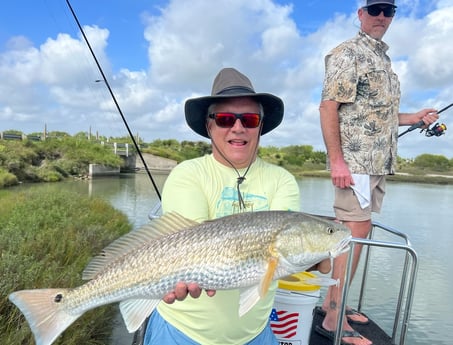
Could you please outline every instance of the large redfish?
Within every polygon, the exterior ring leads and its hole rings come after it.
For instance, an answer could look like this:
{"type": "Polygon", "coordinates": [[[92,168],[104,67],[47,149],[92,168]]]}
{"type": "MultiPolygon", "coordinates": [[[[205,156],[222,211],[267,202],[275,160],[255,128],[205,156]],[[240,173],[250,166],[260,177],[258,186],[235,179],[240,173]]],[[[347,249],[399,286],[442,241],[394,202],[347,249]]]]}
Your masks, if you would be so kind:
{"type": "Polygon", "coordinates": [[[43,289],[16,291],[8,297],[24,314],[35,337],[37,345],[49,345],[71,324],[86,311],[105,304],[120,302],[120,309],[128,330],[133,333],[151,313],[166,293],[174,289],[177,281],[195,282],[205,289],[240,289],[241,294],[239,312],[241,316],[251,309],[266,292],[272,281],[287,275],[303,271],[327,258],[336,256],[349,248],[350,230],[343,225],[300,212],[280,211],[265,211],[227,216],[199,224],[174,213],[168,213],[137,230],[133,231],[113,242],[88,264],[83,273],[83,279],[89,280],[86,284],[70,289],[43,289]]]}

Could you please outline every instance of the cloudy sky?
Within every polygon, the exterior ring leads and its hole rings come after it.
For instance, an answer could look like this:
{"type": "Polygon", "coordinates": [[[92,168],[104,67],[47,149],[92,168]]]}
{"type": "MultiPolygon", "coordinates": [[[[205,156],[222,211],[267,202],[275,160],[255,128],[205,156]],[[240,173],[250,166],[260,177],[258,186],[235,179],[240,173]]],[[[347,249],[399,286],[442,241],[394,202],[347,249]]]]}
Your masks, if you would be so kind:
{"type": "MultiPolygon", "coordinates": [[[[361,2],[357,0],[168,0],[70,0],[71,4],[84,30],[132,132],[148,142],[158,139],[201,140],[184,123],[183,107],[185,99],[210,94],[213,77],[222,67],[235,67],[249,76],[257,92],[271,92],[284,99],[286,110],[283,125],[261,139],[264,146],[311,145],[317,150],[324,150],[320,129],[318,108],[323,76],[323,57],[332,48],[343,40],[354,36],[358,30],[357,9],[361,2]]],[[[40,132],[47,126],[47,131],[63,131],[72,134],[89,131],[108,136],[127,136],[128,132],[104,82],[95,82],[102,77],[69,9],[65,0],[16,0],[3,2],[0,14],[0,130],[16,129],[25,133],[40,132]]],[[[402,85],[401,112],[413,112],[425,107],[441,108],[453,102],[453,0],[397,0],[397,14],[384,39],[390,46],[389,54],[402,85]]],[[[442,137],[425,137],[417,130],[400,137],[399,156],[413,158],[422,153],[440,154],[453,159],[453,130],[442,137]]],[[[441,121],[453,129],[453,107],[441,114],[441,121]]]]}

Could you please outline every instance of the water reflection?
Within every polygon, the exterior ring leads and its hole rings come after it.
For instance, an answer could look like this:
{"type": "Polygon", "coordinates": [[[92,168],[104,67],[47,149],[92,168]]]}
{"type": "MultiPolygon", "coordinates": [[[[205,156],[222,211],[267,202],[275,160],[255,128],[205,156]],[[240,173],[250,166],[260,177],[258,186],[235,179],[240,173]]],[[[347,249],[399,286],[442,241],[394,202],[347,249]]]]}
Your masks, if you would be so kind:
{"type": "MultiPolygon", "coordinates": [[[[143,174],[125,174],[118,178],[109,178],[95,179],[88,181],[89,191],[89,195],[97,196],[109,200],[114,207],[126,213],[135,228],[139,227],[149,221],[148,215],[153,206],[159,201],[158,196],[147,176],[143,174]]],[[[153,177],[160,194],[167,175],[159,174],[153,177]]]]}

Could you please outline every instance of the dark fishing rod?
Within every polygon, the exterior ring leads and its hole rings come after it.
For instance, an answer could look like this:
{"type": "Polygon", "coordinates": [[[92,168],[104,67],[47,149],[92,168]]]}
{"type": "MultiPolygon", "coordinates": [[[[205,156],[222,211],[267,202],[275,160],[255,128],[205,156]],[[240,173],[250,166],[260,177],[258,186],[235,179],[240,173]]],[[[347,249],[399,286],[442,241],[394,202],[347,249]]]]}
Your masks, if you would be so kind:
{"type": "Polygon", "coordinates": [[[144,158],[138,145],[135,139],[123,113],[110,86],[101,66],[90,44],[80,23],[69,1],[70,0],[65,0],[69,8],[88,47],[102,77],[100,81],[104,82],[111,96],[120,115],[138,154],[151,181],[159,200],[161,200],[161,195],[155,182],[149,170],[144,158]]]}
{"type": "MultiPolygon", "coordinates": [[[[421,120],[415,124],[411,125],[407,130],[398,135],[398,137],[400,137],[405,134],[423,126],[424,124],[425,123],[421,120]]],[[[439,114],[453,106],[453,103],[452,103],[438,111],[437,114],[439,114]]]]}

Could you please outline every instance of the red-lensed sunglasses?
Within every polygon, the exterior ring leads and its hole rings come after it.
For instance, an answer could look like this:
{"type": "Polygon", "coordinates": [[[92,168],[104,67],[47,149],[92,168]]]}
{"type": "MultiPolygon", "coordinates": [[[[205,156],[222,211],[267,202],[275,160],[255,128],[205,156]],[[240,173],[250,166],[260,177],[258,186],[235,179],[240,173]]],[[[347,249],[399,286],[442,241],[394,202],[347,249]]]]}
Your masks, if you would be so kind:
{"type": "Polygon", "coordinates": [[[244,128],[256,128],[260,125],[261,118],[260,114],[256,113],[240,113],[240,114],[228,112],[218,112],[216,113],[212,113],[207,116],[211,119],[214,119],[217,126],[224,128],[231,128],[234,126],[237,119],[240,119],[241,123],[244,128]]]}

